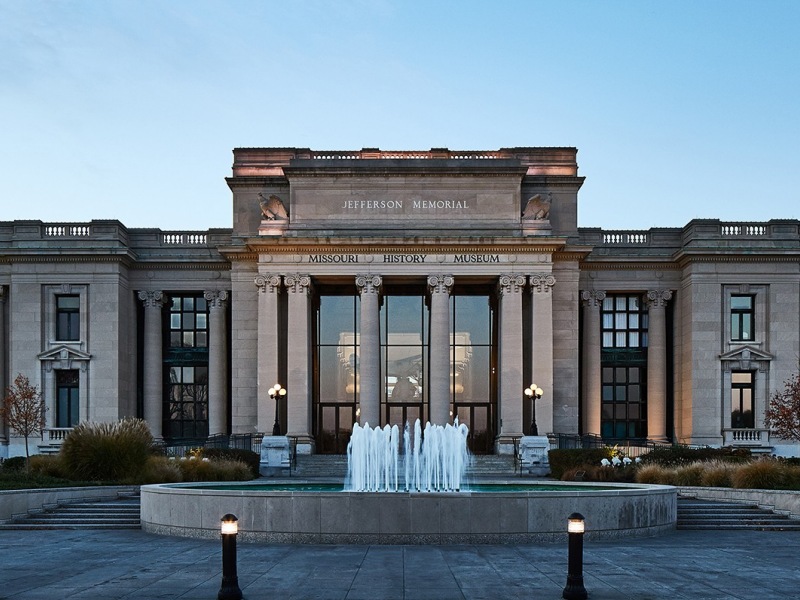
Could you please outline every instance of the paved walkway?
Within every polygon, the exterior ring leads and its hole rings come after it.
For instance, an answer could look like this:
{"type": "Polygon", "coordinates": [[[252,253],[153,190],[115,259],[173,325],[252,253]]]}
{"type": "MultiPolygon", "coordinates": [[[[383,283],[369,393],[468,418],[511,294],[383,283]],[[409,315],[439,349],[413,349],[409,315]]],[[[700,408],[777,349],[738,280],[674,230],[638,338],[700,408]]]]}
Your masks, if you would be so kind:
{"type": "MultiPolygon", "coordinates": [[[[238,544],[238,569],[240,585],[247,600],[274,598],[289,599],[554,599],[559,599],[566,580],[567,549],[565,544],[498,546],[308,546],[238,544]]],[[[136,531],[24,531],[0,533],[0,598],[55,600],[64,599],[216,599],[221,580],[221,546],[220,542],[164,537],[136,531]]],[[[653,600],[658,599],[747,599],[760,600],[800,598],[800,532],[715,532],[681,531],[654,538],[607,542],[586,542],[584,556],[585,583],[590,600],[611,599],[653,600]]]]}

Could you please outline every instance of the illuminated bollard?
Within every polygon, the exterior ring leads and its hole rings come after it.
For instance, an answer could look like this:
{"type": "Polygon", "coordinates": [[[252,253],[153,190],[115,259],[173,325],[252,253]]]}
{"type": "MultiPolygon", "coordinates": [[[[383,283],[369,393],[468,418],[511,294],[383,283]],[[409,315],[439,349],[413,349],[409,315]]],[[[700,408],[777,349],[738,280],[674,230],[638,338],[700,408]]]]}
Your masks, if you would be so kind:
{"type": "Polygon", "coordinates": [[[238,520],[236,516],[230,513],[223,516],[221,520],[222,555],[222,581],[220,590],[218,594],[218,600],[241,600],[243,596],[238,584],[236,544],[236,538],[238,531],[238,520]]]}
{"type": "Polygon", "coordinates": [[[576,513],[572,513],[568,518],[568,532],[569,536],[568,555],[568,572],[567,583],[562,594],[562,598],[569,600],[584,600],[588,597],[583,580],[583,539],[585,528],[585,520],[582,514],[576,513]]]}

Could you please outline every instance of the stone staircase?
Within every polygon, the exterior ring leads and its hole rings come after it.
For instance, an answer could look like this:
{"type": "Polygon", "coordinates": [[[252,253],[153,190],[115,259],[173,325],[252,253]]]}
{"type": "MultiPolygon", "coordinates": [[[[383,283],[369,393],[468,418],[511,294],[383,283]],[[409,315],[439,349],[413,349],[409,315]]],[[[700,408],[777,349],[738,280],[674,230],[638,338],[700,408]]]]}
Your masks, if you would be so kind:
{"type": "Polygon", "coordinates": [[[134,494],[122,494],[116,499],[109,499],[71,503],[66,503],[21,517],[15,518],[0,524],[0,530],[41,530],[64,529],[94,530],[99,529],[137,529],[141,528],[140,517],[140,498],[138,492],[134,494]]]}
{"type": "MultiPolygon", "coordinates": [[[[292,477],[307,478],[331,478],[344,479],[347,472],[347,455],[319,454],[314,455],[298,455],[291,473],[292,477]]],[[[515,470],[515,464],[514,457],[510,455],[472,455],[472,461],[467,470],[467,477],[489,478],[494,477],[510,477],[519,476],[519,472],[515,470]]],[[[401,473],[403,469],[401,458],[399,466],[401,473]]]]}
{"type": "Polygon", "coordinates": [[[761,508],[754,503],[726,502],[703,500],[686,496],[678,496],[677,529],[682,530],[750,530],[773,531],[800,531],[800,520],[794,520],[785,515],[777,514],[770,510],[761,508]]]}

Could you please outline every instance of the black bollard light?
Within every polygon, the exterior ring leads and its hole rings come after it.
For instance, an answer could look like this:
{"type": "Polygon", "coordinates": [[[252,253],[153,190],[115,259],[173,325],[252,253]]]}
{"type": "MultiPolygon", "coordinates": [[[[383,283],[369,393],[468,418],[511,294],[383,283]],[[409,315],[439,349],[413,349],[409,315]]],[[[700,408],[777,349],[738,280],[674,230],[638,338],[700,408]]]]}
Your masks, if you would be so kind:
{"type": "Polygon", "coordinates": [[[583,539],[585,528],[585,520],[582,514],[576,513],[572,513],[568,518],[568,532],[569,536],[568,551],[568,572],[567,583],[562,594],[562,598],[569,600],[583,600],[587,599],[588,595],[583,583],[583,539]]]}
{"type": "Polygon", "coordinates": [[[222,555],[222,581],[220,590],[218,594],[218,600],[241,600],[243,596],[238,584],[236,545],[236,538],[238,531],[238,520],[236,516],[230,513],[223,516],[221,520],[222,555]]]}

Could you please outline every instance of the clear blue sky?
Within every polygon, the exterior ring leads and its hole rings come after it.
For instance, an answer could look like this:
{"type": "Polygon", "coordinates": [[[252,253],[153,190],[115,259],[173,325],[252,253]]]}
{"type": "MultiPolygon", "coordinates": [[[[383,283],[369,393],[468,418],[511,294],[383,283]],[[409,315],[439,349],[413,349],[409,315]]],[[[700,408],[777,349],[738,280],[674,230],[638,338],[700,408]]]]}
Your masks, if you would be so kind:
{"type": "Polygon", "coordinates": [[[800,33],[800,0],[617,1],[318,0],[314,1],[88,0],[0,0],[0,220],[35,219],[51,222],[114,218],[133,228],[196,229],[231,226],[231,195],[223,179],[230,174],[233,147],[294,146],[325,150],[376,147],[391,150],[445,147],[462,150],[523,146],[575,146],[585,184],[579,196],[579,226],[640,230],[654,226],[681,226],[695,217],[732,221],[800,217],[800,199],[794,179],[800,172],[800,33]]]}

